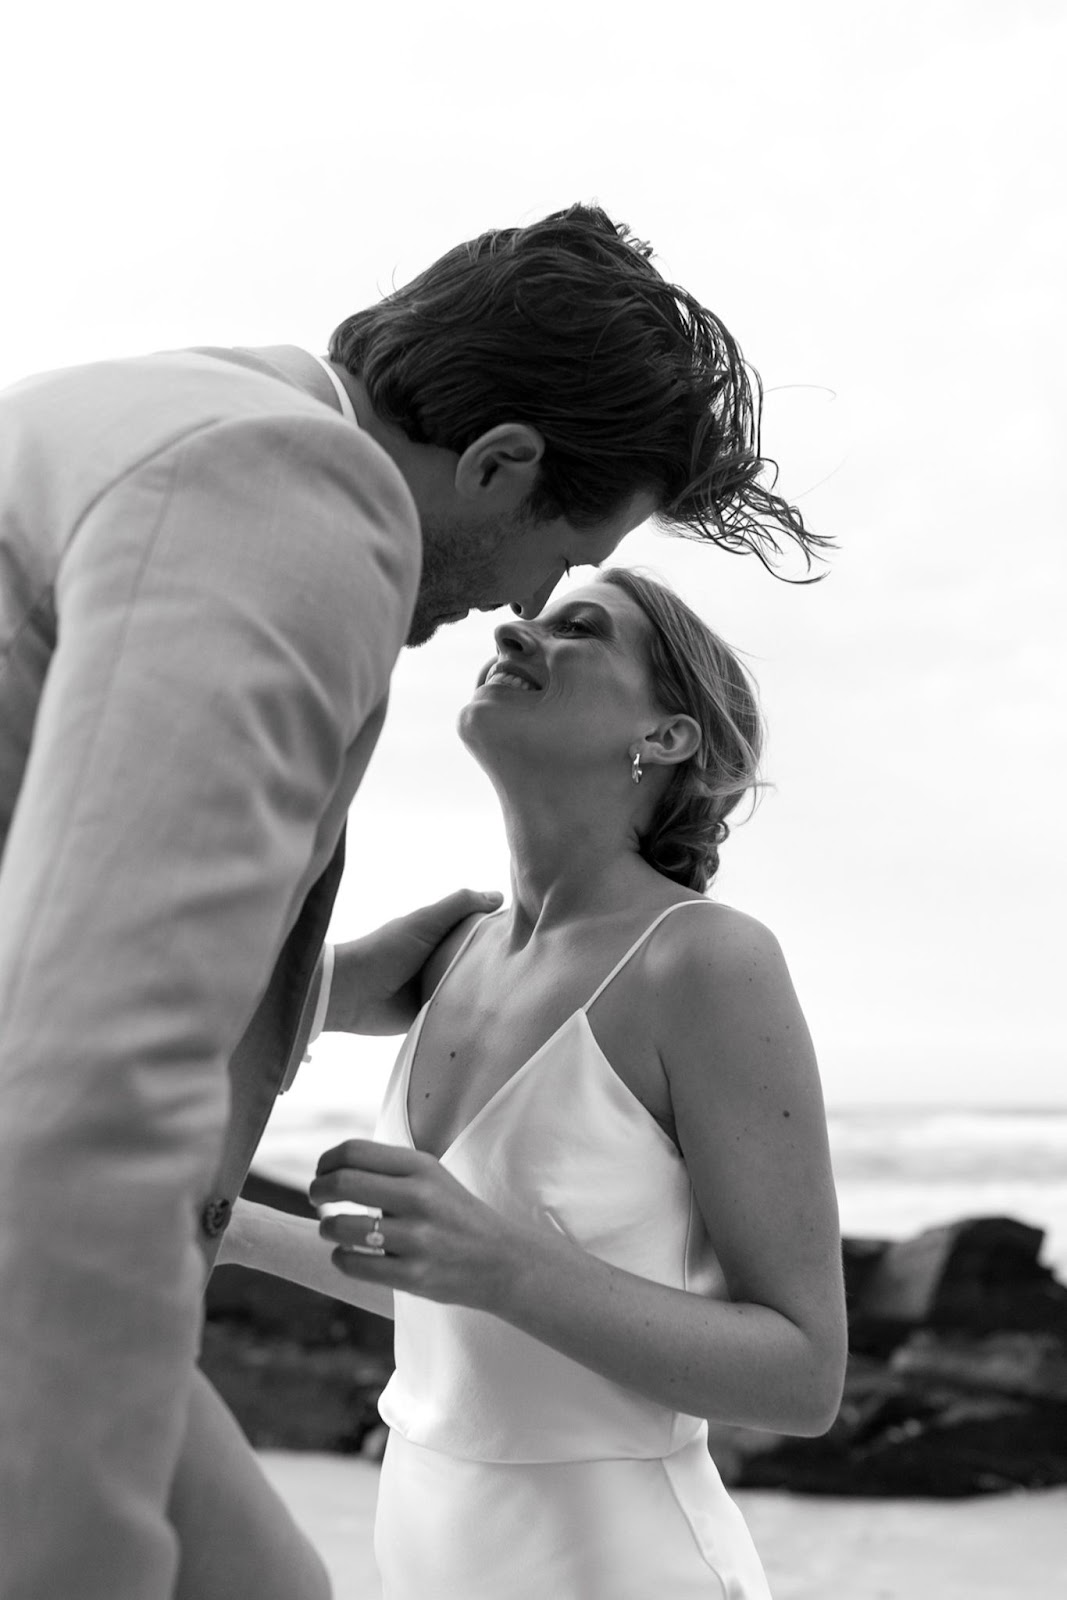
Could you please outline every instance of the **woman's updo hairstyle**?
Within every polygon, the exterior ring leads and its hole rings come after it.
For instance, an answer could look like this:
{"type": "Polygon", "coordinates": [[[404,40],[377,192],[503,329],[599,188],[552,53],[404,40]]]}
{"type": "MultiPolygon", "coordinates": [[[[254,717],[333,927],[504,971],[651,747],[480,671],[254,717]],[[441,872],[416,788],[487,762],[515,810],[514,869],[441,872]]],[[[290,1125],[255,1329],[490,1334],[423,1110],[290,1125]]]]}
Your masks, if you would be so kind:
{"type": "Polygon", "coordinates": [[[694,755],[676,767],[640,843],[641,856],[656,870],[687,888],[704,893],[719,868],[719,848],[730,832],[726,819],[746,794],[761,787],[757,774],[764,733],[756,687],[737,657],[669,587],[632,569],[610,568],[600,578],[620,589],[641,609],[650,624],[647,663],[655,697],[664,712],[689,714],[700,725],[701,741],[694,755]]]}

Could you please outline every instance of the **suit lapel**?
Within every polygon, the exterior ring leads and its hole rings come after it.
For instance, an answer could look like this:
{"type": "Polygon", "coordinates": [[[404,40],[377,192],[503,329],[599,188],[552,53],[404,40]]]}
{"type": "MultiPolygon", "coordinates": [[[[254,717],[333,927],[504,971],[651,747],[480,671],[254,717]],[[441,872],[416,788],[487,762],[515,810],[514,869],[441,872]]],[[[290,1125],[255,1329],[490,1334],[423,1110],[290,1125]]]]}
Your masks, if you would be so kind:
{"type": "Polygon", "coordinates": [[[224,1150],[211,1193],[201,1214],[201,1247],[210,1271],[235,1201],[239,1195],[282,1084],[306,1049],[317,992],[312,982],[325,938],[344,863],[345,839],[343,830],[333,857],[311,890],[282,948],[269,985],[230,1061],[231,1106],[224,1150]]]}

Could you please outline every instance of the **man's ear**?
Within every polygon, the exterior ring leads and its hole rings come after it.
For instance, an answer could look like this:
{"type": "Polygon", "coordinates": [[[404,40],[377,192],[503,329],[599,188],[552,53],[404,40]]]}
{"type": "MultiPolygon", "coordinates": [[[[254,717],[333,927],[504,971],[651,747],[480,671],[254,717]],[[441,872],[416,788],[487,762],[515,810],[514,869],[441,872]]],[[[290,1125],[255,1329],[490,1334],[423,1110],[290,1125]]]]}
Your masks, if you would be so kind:
{"type": "Polygon", "coordinates": [[[673,714],[661,721],[654,730],[645,736],[643,758],[648,765],[677,765],[687,760],[699,750],[702,740],[700,726],[694,718],[685,714],[673,714]]]}
{"type": "Polygon", "coordinates": [[[521,423],[503,423],[479,436],[459,457],[455,472],[455,486],[458,493],[469,500],[489,496],[495,506],[522,503],[534,488],[545,448],[542,434],[530,425],[521,423]]]}

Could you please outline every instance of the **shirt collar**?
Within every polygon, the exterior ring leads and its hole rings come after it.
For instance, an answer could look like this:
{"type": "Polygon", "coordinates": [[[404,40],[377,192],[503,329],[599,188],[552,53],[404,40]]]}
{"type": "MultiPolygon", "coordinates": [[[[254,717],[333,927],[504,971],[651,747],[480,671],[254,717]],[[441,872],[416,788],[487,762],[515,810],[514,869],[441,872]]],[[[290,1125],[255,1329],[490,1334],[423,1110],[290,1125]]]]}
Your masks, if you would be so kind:
{"type": "Polygon", "coordinates": [[[358,426],[358,419],[351,398],[334,369],[326,359],[309,351],[327,374],[337,394],[342,414],[358,426]]]}

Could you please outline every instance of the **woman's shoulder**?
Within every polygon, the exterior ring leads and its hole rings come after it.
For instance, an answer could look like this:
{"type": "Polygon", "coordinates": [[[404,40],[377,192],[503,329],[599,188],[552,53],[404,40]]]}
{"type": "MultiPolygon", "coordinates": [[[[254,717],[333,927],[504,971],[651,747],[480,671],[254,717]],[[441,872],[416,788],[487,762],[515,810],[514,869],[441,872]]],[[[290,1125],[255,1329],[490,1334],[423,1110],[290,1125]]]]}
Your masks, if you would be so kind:
{"type": "Polygon", "coordinates": [[[695,896],[675,904],[687,910],[671,908],[671,915],[665,916],[651,939],[648,960],[648,974],[670,1006],[681,992],[690,1003],[694,997],[693,985],[714,989],[723,983],[769,975],[785,966],[780,944],[772,931],[754,916],[724,903],[695,896]]]}
{"type": "Polygon", "coordinates": [[[790,1060],[807,1032],[783,953],[775,934],[755,916],[716,902],[708,902],[706,910],[674,914],[665,920],[647,969],[653,1035],[673,1084],[693,1069],[702,1078],[707,1061],[715,1061],[718,1080],[735,1069],[738,1082],[754,1083],[753,1062],[760,1061],[764,1078],[776,1077],[779,1065],[790,1060]]]}
{"type": "Polygon", "coordinates": [[[420,974],[421,993],[420,998],[423,1005],[429,1000],[449,967],[472,932],[490,913],[476,912],[460,921],[442,940],[425,963],[420,974]]]}

